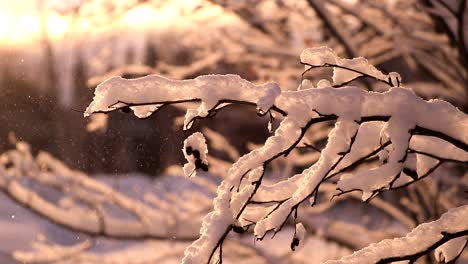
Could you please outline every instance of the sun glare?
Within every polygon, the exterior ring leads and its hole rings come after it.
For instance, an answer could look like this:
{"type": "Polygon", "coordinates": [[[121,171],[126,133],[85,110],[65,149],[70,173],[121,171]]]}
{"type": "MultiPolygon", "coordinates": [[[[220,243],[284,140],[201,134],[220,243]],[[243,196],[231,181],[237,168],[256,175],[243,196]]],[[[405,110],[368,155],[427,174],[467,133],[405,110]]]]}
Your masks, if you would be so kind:
{"type": "Polygon", "coordinates": [[[123,16],[123,21],[126,25],[127,24],[134,26],[141,26],[146,24],[150,22],[153,18],[155,14],[155,13],[154,9],[148,6],[141,6],[131,10],[123,16]]]}
{"type": "MultiPolygon", "coordinates": [[[[39,37],[41,33],[41,29],[39,17],[35,14],[25,14],[17,15],[0,11],[0,24],[5,26],[0,26],[0,44],[14,45],[27,43],[39,37]]],[[[68,20],[56,15],[49,15],[47,19],[47,31],[49,38],[58,38],[65,33],[69,25],[68,20]]]]}
{"type": "Polygon", "coordinates": [[[57,38],[63,35],[67,30],[69,26],[69,21],[66,19],[62,17],[54,15],[50,15],[49,17],[48,15],[48,20],[47,24],[49,36],[54,37],[52,38],[57,38]]]}

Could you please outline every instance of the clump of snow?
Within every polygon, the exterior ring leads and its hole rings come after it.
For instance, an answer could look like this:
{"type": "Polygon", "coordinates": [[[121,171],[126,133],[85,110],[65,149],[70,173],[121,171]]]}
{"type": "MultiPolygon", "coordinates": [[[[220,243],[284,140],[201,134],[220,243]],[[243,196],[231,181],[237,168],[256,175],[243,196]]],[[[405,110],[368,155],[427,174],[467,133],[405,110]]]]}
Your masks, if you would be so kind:
{"type": "Polygon", "coordinates": [[[399,87],[402,81],[402,79],[399,73],[395,72],[390,72],[388,75],[388,81],[391,85],[391,86],[395,87],[399,87]]]}
{"type": "Polygon", "coordinates": [[[463,236],[451,240],[447,242],[441,246],[437,248],[434,252],[435,259],[440,263],[448,263],[455,260],[462,252],[463,250],[466,246],[468,242],[468,236],[463,236]]]}
{"type": "MultiPolygon", "coordinates": [[[[301,53],[300,58],[302,63],[306,64],[306,69],[310,67],[331,66],[335,65],[333,76],[333,85],[339,85],[347,83],[356,78],[366,74],[380,80],[386,81],[391,79],[396,82],[397,78],[401,83],[401,77],[395,75],[395,73],[391,73],[391,75],[386,75],[377,69],[364,58],[342,59],[331,49],[327,47],[318,47],[314,48],[310,48],[306,49],[301,53]]],[[[397,87],[399,86],[399,81],[397,85],[393,85],[397,87]]]]}
{"type": "Polygon", "coordinates": [[[305,228],[302,223],[297,223],[295,227],[295,231],[293,239],[291,243],[291,250],[294,251],[297,249],[298,249],[303,246],[306,232],[305,228]]]}
{"type": "Polygon", "coordinates": [[[159,109],[162,105],[163,104],[153,104],[155,105],[139,106],[134,106],[130,107],[130,108],[138,118],[146,118],[159,109]]]}
{"type": "Polygon", "coordinates": [[[199,169],[206,171],[208,170],[208,158],[207,160],[208,149],[204,135],[200,132],[196,132],[188,137],[184,142],[183,148],[183,152],[184,156],[189,163],[184,164],[183,170],[185,175],[189,177],[196,176],[196,170],[199,169]]]}
{"type": "Polygon", "coordinates": [[[107,129],[108,119],[108,115],[104,114],[96,113],[98,114],[95,114],[90,117],[90,121],[86,126],[86,130],[89,132],[93,132],[100,131],[105,132],[107,129]]]}

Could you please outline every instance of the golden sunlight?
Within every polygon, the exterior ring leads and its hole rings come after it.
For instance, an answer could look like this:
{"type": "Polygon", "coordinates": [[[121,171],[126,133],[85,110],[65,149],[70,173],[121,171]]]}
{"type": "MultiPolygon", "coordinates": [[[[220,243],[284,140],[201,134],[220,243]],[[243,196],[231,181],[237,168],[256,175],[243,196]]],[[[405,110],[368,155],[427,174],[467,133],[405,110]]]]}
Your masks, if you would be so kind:
{"type": "MultiPolygon", "coordinates": [[[[0,45],[14,45],[25,44],[38,38],[41,34],[41,28],[39,16],[35,13],[27,14],[17,14],[0,11],[0,25],[9,25],[0,27],[0,45]]],[[[69,26],[69,21],[65,18],[54,14],[50,14],[47,19],[47,33],[49,38],[56,39],[62,36],[67,30],[69,26]]]]}
{"type": "Polygon", "coordinates": [[[122,20],[125,24],[135,26],[140,26],[145,25],[153,20],[155,16],[155,10],[151,7],[146,5],[142,5],[142,6],[137,7],[127,12],[122,18],[122,20]]]}

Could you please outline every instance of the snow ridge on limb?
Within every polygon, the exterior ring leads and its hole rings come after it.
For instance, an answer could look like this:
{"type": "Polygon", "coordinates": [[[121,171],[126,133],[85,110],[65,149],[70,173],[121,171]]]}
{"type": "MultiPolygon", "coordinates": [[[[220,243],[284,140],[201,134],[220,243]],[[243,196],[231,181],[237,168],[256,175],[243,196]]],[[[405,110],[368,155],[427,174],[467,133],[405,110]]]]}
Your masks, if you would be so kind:
{"type": "Polygon", "coordinates": [[[221,248],[224,240],[230,231],[241,231],[253,226],[256,238],[262,239],[268,232],[279,232],[290,217],[296,217],[299,205],[310,198],[314,201],[322,182],[336,175],[341,177],[337,183],[337,195],[357,190],[363,192],[362,199],[366,201],[386,190],[405,186],[428,175],[443,161],[465,162],[468,149],[468,116],[448,103],[438,100],[425,101],[408,88],[399,87],[399,75],[393,74],[385,75],[361,59],[345,61],[323,48],[305,50],[301,59],[311,66],[334,67],[355,73],[351,75],[342,71],[335,71],[334,82],[341,85],[361,76],[368,76],[384,81],[393,87],[385,93],[368,92],[355,87],[324,87],[281,92],[276,84],[255,85],[237,76],[208,75],[185,81],[172,80],[157,76],[150,76],[135,80],[111,79],[98,86],[93,101],[85,113],[116,111],[116,103],[125,102],[125,106],[137,106],[186,102],[200,102],[199,108],[187,110],[185,129],[197,118],[211,117],[226,103],[237,103],[256,106],[260,114],[273,110],[282,114],[283,118],[273,135],[267,139],[264,145],[239,158],[228,171],[226,178],[218,188],[213,210],[204,218],[199,239],[186,249],[183,263],[208,263],[221,248]],[[291,178],[268,186],[262,184],[263,174],[269,162],[292,151],[301,141],[311,125],[326,121],[336,121],[334,129],[330,132],[326,147],[321,152],[318,162],[291,178]],[[350,168],[358,165],[366,159],[377,154],[383,164],[376,168],[362,170],[353,175],[344,173],[350,168]],[[420,140],[450,143],[452,147],[436,149],[421,147],[420,140]],[[268,203],[268,207],[259,208],[258,203],[268,203]]]}
{"type": "MultiPolygon", "coordinates": [[[[468,205],[451,209],[440,217],[438,220],[428,223],[421,224],[409,233],[405,237],[392,239],[387,239],[371,245],[339,260],[328,261],[324,264],[357,263],[387,263],[406,260],[413,261],[425,254],[436,248],[443,247],[453,239],[461,238],[467,240],[462,237],[468,235],[468,209],[468,205]]],[[[450,258],[444,261],[450,261],[450,258]]]]}
{"type": "Polygon", "coordinates": [[[307,71],[316,67],[333,67],[333,75],[332,79],[334,87],[339,87],[349,83],[355,79],[366,76],[379,80],[395,87],[399,87],[401,83],[401,77],[398,73],[394,72],[387,74],[385,74],[377,69],[369,63],[367,59],[361,57],[350,59],[342,59],[331,49],[327,47],[319,47],[317,48],[312,48],[306,49],[300,54],[301,63],[305,65],[307,71]]]}
{"type": "Polygon", "coordinates": [[[165,105],[186,102],[200,102],[198,109],[189,109],[186,115],[186,119],[184,123],[184,129],[189,129],[195,118],[206,117],[222,103],[241,102],[248,104],[255,104],[260,111],[265,112],[269,110],[273,105],[276,98],[281,91],[277,84],[272,82],[257,86],[243,79],[236,75],[210,75],[202,76],[189,80],[174,80],[156,75],[150,75],[148,76],[130,80],[119,77],[113,77],[105,81],[97,86],[93,100],[84,113],[85,117],[97,112],[108,112],[119,109],[130,107],[138,117],[143,118],[147,117],[165,105]]]}

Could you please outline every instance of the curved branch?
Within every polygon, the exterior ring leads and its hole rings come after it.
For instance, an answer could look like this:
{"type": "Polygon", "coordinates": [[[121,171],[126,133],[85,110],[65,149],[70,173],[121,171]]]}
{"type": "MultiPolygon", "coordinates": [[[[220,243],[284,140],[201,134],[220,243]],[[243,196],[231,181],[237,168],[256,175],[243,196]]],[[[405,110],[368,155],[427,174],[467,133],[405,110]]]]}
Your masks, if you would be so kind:
{"type": "Polygon", "coordinates": [[[324,264],[355,263],[390,263],[403,260],[414,261],[447,242],[455,238],[468,235],[468,208],[468,204],[451,210],[441,216],[441,218],[432,222],[419,225],[405,237],[388,240],[384,240],[378,243],[369,246],[339,260],[333,261],[328,261],[324,264]]]}

